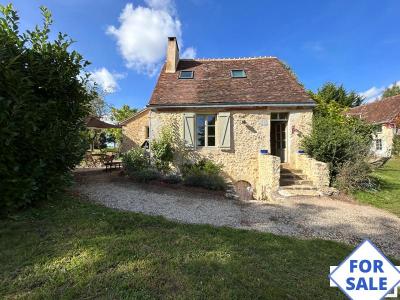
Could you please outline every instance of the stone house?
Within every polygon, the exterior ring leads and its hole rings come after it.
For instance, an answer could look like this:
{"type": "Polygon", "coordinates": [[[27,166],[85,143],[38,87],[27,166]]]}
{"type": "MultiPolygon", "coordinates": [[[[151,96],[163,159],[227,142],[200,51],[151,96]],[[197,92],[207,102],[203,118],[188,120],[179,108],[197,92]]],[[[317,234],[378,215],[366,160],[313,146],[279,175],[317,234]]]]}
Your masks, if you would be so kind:
{"type": "Polygon", "coordinates": [[[352,108],[345,114],[361,118],[369,123],[377,126],[378,131],[374,138],[374,141],[371,150],[372,154],[378,157],[389,157],[392,155],[393,139],[396,134],[400,135],[400,95],[397,95],[379,100],[371,103],[352,108]]]}
{"type": "Polygon", "coordinates": [[[122,127],[122,140],[121,151],[125,152],[134,147],[147,147],[149,139],[149,115],[150,111],[147,107],[134,114],[134,115],[120,123],[122,127]]]}
{"type": "Polygon", "coordinates": [[[329,173],[327,165],[310,158],[302,151],[300,143],[302,136],[310,133],[314,103],[287,66],[275,57],[241,58],[235,59],[180,59],[176,38],[169,37],[166,62],[162,69],[150,100],[147,106],[149,110],[149,119],[150,141],[157,138],[163,127],[169,127],[193,159],[207,158],[223,165],[225,174],[232,182],[242,197],[268,198],[273,192],[282,191],[289,194],[304,193],[316,193],[320,189],[329,185],[329,173]]]}

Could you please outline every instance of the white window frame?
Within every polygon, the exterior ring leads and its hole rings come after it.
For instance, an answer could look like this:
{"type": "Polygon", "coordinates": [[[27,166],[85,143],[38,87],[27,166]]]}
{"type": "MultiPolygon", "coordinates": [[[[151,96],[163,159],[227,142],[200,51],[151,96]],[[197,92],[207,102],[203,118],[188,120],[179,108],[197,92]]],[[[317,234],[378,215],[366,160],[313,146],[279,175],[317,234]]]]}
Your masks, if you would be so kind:
{"type": "Polygon", "coordinates": [[[377,131],[376,132],[377,134],[381,134],[383,131],[383,124],[378,124],[376,125],[377,131]]]}
{"type": "Polygon", "coordinates": [[[196,114],[195,127],[195,135],[196,147],[208,147],[212,148],[217,147],[216,131],[217,123],[217,114],[211,113],[208,114],[206,113],[202,114],[196,114]],[[205,128],[204,139],[204,146],[198,145],[198,125],[197,118],[200,117],[204,117],[204,124],[205,128]],[[214,116],[215,118],[215,124],[213,125],[209,125],[208,122],[208,117],[210,116],[214,116]],[[208,138],[210,137],[214,137],[214,145],[209,147],[208,142],[208,138]],[[210,127],[214,127],[214,135],[209,136],[208,133],[208,128],[210,127]]]}
{"type": "Polygon", "coordinates": [[[271,115],[271,121],[288,121],[289,119],[289,113],[287,112],[272,112],[271,115]],[[277,115],[277,118],[273,118],[274,113],[275,114],[277,115]]]}
{"type": "Polygon", "coordinates": [[[232,70],[231,71],[231,78],[246,78],[247,76],[246,71],[243,69],[234,69],[232,70]],[[235,71],[236,72],[239,71],[243,72],[243,76],[235,76],[233,75],[235,71]]]}
{"type": "Polygon", "coordinates": [[[178,78],[181,79],[185,80],[188,79],[193,79],[194,77],[194,71],[190,70],[182,70],[184,71],[180,71],[179,76],[178,78]],[[190,71],[191,75],[190,77],[182,77],[182,74],[186,72],[189,73],[190,71]]]}
{"type": "Polygon", "coordinates": [[[375,142],[375,147],[376,151],[382,151],[383,149],[382,139],[376,139],[375,142]]]}

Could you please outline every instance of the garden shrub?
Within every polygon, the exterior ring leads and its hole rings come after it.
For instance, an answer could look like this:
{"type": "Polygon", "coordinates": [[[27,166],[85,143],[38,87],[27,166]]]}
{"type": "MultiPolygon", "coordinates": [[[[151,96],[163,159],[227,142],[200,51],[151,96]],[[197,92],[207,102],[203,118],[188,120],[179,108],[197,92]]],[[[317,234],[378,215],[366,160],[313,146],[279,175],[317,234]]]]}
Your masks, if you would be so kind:
{"type": "Polygon", "coordinates": [[[370,176],[371,170],[371,166],[364,160],[359,159],[351,163],[350,161],[344,163],[340,168],[335,181],[335,186],[341,190],[346,192],[350,192],[354,191],[358,189],[377,189],[377,181],[370,176]]]}
{"type": "Polygon", "coordinates": [[[145,149],[139,147],[135,147],[130,150],[124,154],[123,153],[122,160],[123,166],[129,177],[136,180],[140,182],[146,183],[152,180],[156,180],[161,178],[161,175],[158,170],[151,166],[149,156],[145,149]]]}
{"type": "Polygon", "coordinates": [[[393,139],[393,145],[392,154],[396,156],[400,156],[400,135],[395,135],[393,139]]]}
{"type": "Polygon", "coordinates": [[[222,165],[217,164],[211,161],[212,160],[203,159],[193,164],[184,164],[181,169],[183,176],[183,181],[185,185],[190,186],[194,186],[201,187],[212,190],[224,190],[227,188],[227,184],[224,178],[221,174],[222,170],[222,165]]]}
{"type": "Polygon", "coordinates": [[[197,173],[193,173],[195,174],[190,174],[185,177],[184,178],[184,184],[188,186],[200,187],[211,190],[226,190],[227,186],[227,184],[224,178],[220,175],[215,174],[197,173]]]}
{"type": "Polygon", "coordinates": [[[163,127],[161,131],[159,138],[152,141],[151,144],[151,151],[153,160],[156,167],[160,172],[167,173],[170,169],[170,164],[173,160],[174,154],[174,150],[172,145],[173,141],[172,133],[167,127],[163,127]]]}
{"type": "Polygon", "coordinates": [[[364,166],[370,151],[374,129],[372,126],[357,118],[346,117],[338,107],[335,102],[326,106],[323,111],[316,114],[313,120],[313,125],[311,134],[303,138],[302,145],[307,154],[319,161],[328,163],[330,170],[331,184],[334,184],[338,176],[342,171],[340,186],[344,189],[355,189],[358,182],[362,189],[362,183],[370,169],[364,166]],[[351,181],[342,180],[350,169],[353,163],[354,170],[357,170],[351,181]],[[349,184],[345,187],[346,182],[349,184]]]}
{"type": "Polygon", "coordinates": [[[9,211],[49,197],[64,187],[72,169],[81,161],[88,145],[84,137],[85,125],[84,121],[89,111],[89,104],[96,94],[88,87],[88,74],[84,71],[88,63],[75,51],[69,51],[72,42],[68,36],[60,33],[54,41],[49,39],[51,20],[51,13],[45,8],[41,8],[44,19],[43,27],[38,26],[31,31],[19,32],[19,17],[11,5],[0,6],[0,137],[2,145],[0,149],[0,212],[9,211]]]}
{"type": "Polygon", "coordinates": [[[222,165],[214,163],[213,161],[206,159],[202,159],[195,163],[187,163],[182,166],[181,169],[182,174],[184,175],[203,173],[217,175],[219,175],[222,171],[222,165]]]}
{"type": "Polygon", "coordinates": [[[161,178],[161,175],[158,170],[151,168],[144,168],[146,169],[137,170],[129,172],[129,176],[133,179],[139,182],[146,183],[151,182],[149,181],[157,180],[161,178]]]}
{"type": "Polygon", "coordinates": [[[177,184],[181,182],[182,182],[182,177],[176,174],[169,174],[171,175],[167,175],[163,177],[162,181],[169,184],[177,184]]]}
{"type": "Polygon", "coordinates": [[[122,162],[125,170],[127,171],[128,175],[131,173],[141,171],[145,169],[149,169],[150,167],[150,161],[148,155],[145,150],[145,149],[139,147],[135,147],[130,150],[124,154],[123,154],[122,158],[122,162]]]}

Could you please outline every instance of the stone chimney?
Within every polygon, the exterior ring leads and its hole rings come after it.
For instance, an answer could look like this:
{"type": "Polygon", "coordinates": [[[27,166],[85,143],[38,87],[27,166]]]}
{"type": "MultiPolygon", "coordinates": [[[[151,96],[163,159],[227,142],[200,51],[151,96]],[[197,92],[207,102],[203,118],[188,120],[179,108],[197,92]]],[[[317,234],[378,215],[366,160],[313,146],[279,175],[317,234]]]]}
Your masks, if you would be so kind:
{"type": "Polygon", "coordinates": [[[166,60],[166,73],[175,73],[179,62],[179,49],[176,37],[168,37],[168,42],[166,60]]]}

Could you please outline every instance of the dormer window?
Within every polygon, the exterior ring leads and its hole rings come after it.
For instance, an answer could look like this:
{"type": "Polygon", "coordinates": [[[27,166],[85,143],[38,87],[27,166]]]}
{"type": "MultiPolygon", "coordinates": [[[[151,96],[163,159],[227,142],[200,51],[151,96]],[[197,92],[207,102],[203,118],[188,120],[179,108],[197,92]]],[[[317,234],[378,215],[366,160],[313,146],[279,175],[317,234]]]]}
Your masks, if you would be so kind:
{"type": "Polygon", "coordinates": [[[194,77],[194,71],[180,71],[179,78],[180,79],[193,79],[194,77]]]}
{"type": "Polygon", "coordinates": [[[246,78],[246,74],[244,70],[236,69],[238,70],[231,70],[231,77],[234,78],[246,78]]]}

